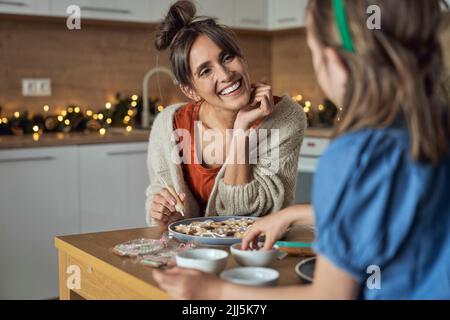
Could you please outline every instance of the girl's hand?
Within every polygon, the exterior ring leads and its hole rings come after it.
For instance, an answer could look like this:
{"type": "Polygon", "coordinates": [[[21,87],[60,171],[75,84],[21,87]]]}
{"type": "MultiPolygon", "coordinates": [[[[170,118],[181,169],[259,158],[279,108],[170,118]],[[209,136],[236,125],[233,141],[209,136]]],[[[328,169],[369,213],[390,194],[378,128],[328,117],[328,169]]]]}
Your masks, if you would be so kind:
{"type": "Polygon", "coordinates": [[[275,242],[283,237],[286,232],[288,228],[295,220],[290,217],[289,212],[281,211],[277,213],[273,213],[255,221],[253,225],[246,232],[242,241],[242,249],[246,250],[250,248],[250,245],[253,248],[258,248],[258,237],[264,233],[265,235],[264,250],[270,250],[273,246],[275,242]]]}
{"type": "Polygon", "coordinates": [[[247,130],[251,128],[252,124],[256,121],[261,119],[269,115],[274,111],[275,107],[272,92],[271,86],[261,81],[252,85],[253,91],[253,97],[251,100],[249,105],[240,110],[236,118],[234,125],[234,129],[240,129],[247,130]]]}
{"type": "Polygon", "coordinates": [[[219,299],[221,294],[222,288],[224,281],[218,278],[217,276],[192,269],[187,269],[175,267],[164,271],[156,270],[153,271],[153,279],[157,282],[161,289],[165,290],[169,295],[176,299],[191,300],[212,300],[219,299]]]}
{"type": "MultiPolygon", "coordinates": [[[[180,213],[176,211],[175,207],[176,203],[176,199],[172,195],[166,188],[162,188],[160,192],[153,197],[153,201],[150,208],[150,216],[159,224],[163,226],[167,226],[171,223],[180,220],[182,217],[180,213]]],[[[184,203],[186,196],[184,193],[178,195],[181,201],[184,203]]]]}

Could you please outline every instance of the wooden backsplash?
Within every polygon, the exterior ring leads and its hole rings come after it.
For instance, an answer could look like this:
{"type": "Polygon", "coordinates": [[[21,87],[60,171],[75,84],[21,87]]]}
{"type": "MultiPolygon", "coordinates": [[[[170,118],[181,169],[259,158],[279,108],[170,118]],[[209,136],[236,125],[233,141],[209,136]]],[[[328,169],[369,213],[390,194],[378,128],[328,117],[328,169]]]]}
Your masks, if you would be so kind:
{"type": "MultiPolygon", "coordinates": [[[[113,101],[116,91],[126,95],[141,94],[143,77],[147,70],[158,65],[169,67],[169,61],[167,52],[157,52],[153,45],[155,26],[148,26],[141,24],[85,22],[80,31],[67,31],[64,19],[13,17],[0,16],[0,103],[6,111],[26,110],[41,112],[43,105],[47,104],[59,111],[69,104],[74,104],[84,108],[89,107],[95,110],[104,106],[106,101],[113,101]],[[52,97],[23,97],[21,90],[21,78],[50,78],[52,82],[52,97]]],[[[248,59],[251,76],[257,79],[271,76],[271,37],[266,34],[249,34],[244,32],[238,39],[248,59]]],[[[156,74],[149,82],[149,96],[159,97],[161,92],[163,104],[187,100],[166,74],[159,74],[159,88],[156,74]]]]}
{"type": "MultiPolygon", "coordinates": [[[[84,108],[89,107],[95,110],[104,106],[105,102],[113,100],[116,92],[129,95],[134,94],[141,94],[143,77],[147,70],[156,66],[159,59],[159,66],[169,66],[167,53],[158,53],[153,46],[153,34],[155,26],[148,26],[140,24],[85,22],[80,31],[67,31],[64,19],[15,17],[2,15],[0,19],[0,103],[7,112],[19,110],[29,110],[40,113],[43,105],[47,104],[59,111],[69,104],[75,104],[84,108]],[[21,78],[41,78],[52,79],[52,97],[21,97],[21,78]]],[[[278,32],[273,35],[263,32],[237,32],[239,41],[248,60],[250,73],[254,81],[266,76],[271,81],[275,94],[301,94],[317,103],[321,102],[322,96],[314,75],[304,29],[286,32],[278,32]]],[[[156,77],[150,81],[149,92],[151,96],[162,96],[162,103],[167,104],[186,100],[166,75],[159,75],[160,91],[156,77]]],[[[447,65],[450,65],[450,16],[443,36],[447,65]]]]}

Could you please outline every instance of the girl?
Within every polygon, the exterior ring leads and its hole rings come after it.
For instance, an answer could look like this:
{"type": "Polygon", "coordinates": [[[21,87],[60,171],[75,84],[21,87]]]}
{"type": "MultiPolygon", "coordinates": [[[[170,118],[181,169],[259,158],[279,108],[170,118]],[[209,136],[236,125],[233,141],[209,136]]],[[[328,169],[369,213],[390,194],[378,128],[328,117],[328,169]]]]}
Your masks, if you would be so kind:
{"type": "Polygon", "coordinates": [[[245,60],[230,30],[217,24],[213,19],[195,17],[196,10],[191,1],[178,1],[171,7],[156,36],[155,46],[159,50],[169,49],[172,68],[181,90],[192,102],[187,104],[170,106],[160,113],[155,121],[150,135],[148,159],[148,168],[151,183],[147,190],[146,211],[149,225],[156,223],[165,226],[181,218],[175,207],[177,199],[166,187],[164,181],[176,190],[184,204],[186,217],[224,215],[262,216],[279,210],[292,204],[296,180],[298,159],[306,122],[306,118],[300,106],[287,96],[281,98],[273,97],[271,87],[263,82],[251,84],[245,60]],[[266,153],[259,153],[257,161],[250,161],[254,154],[252,135],[246,135],[252,129],[265,129],[269,131],[267,138],[263,143],[271,142],[266,153]],[[180,152],[183,160],[181,164],[174,155],[180,152]],[[238,133],[244,133],[243,143],[239,144],[243,136],[238,133]],[[277,134],[273,135],[271,129],[275,129],[277,134]],[[216,138],[211,140],[211,131],[216,138]]]}
{"type": "MultiPolygon", "coordinates": [[[[320,85],[331,100],[344,108],[344,114],[337,128],[338,135],[321,159],[314,183],[313,204],[317,229],[315,247],[317,258],[314,283],[308,286],[299,286],[258,289],[231,284],[193,270],[172,269],[165,272],[155,271],[154,276],[161,286],[176,298],[233,299],[450,299],[450,203],[448,193],[450,189],[449,122],[449,105],[441,87],[444,67],[438,33],[441,17],[439,0],[369,0],[352,1],[336,0],[310,0],[307,19],[308,44],[313,56],[313,63],[320,85]],[[376,5],[381,11],[381,30],[368,30],[366,10],[371,5],[376,5]],[[379,286],[367,285],[371,270],[378,270],[379,286]]],[[[247,248],[263,231],[266,235],[265,247],[271,247],[294,221],[309,215],[292,207],[257,221],[242,241],[247,248]]]]}

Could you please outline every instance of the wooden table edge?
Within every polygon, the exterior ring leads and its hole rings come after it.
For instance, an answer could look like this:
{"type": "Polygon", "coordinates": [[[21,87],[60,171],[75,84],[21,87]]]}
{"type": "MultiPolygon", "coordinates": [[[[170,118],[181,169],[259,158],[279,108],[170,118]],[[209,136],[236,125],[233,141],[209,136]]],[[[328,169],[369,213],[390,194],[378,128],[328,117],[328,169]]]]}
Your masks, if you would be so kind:
{"type": "MultiPolygon", "coordinates": [[[[125,279],[120,281],[126,286],[141,295],[146,299],[159,300],[165,300],[170,299],[169,295],[157,287],[150,284],[120,269],[113,266],[90,254],[64,241],[57,236],[54,239],[55,246],[58,251],[59,283],[60,300],[70,300],[70,291],[67,287],[66,283],[67,277],[68,257],[72,256],[85,262],[94,265],[102,272],[113,279],[125,279]]],[[[80,292],[75,289],[74,291],[84,298],[80,292]]]]}

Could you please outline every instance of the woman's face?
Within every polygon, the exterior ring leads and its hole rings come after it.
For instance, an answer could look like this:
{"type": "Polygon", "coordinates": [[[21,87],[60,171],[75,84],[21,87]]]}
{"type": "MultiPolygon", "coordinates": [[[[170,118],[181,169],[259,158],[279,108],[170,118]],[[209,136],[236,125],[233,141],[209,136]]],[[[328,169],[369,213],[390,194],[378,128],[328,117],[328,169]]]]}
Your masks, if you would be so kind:
{"type": "Polygon", "coordinates": [[[234,56],[230,53],[223,50],[213,41],[205,35],[200,35],[194,43],[191,49],[189,62],[192,73],[193,90],[197,100],[201,98],[211,105],[217,107],[226,109],[232,111],[237,111],[249,104],[251,93],[251,86],[249,76],[246,65],[241,58],[234,56]]]}
{"type": "Polygon", "coordinates": [[[327,97],[329,99],[335,104],[339,106],[343,105],[345,93],[345,89],[347,80],[347,72],[345,67],[337,53],[333,48],[325,47],[318,42],[311,31],[311,15],[307,14],[307,43],[311,51],[314,69],[319,85],[327,97]]]}

